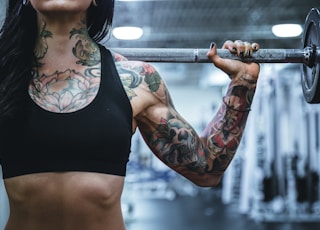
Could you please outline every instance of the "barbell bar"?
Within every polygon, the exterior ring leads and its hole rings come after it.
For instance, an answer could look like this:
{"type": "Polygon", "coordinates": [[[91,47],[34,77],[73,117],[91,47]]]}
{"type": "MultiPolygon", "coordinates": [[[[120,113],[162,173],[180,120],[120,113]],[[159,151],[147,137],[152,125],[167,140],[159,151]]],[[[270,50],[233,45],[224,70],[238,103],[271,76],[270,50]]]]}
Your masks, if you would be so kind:
{"type": "MultiPolygon", "coordinates": [[[[237,60],[245,62],[266,63],[302,63],[301,74],[301,81],[303,93],[306,101],[311,104],[320,103],[320,82],[319,80],[320,70],[320,11],[316,8],[312,8],[308,14],[305,21],[305,26],[303,36],[303,48],[299,49],[260,49],[252,54],[252,57],[242,58],[225,49],[218,49],[217,53],[220,57],[224,58],[237,60]]],[[[207,56],[208,49],[178,48],[112,48],[113,51],[118,53],[130,60],[150,62],[164,62],[187,63],[211,63],[207,56]]]]}
{"type": "MultiPolygon", "coordinates": [[[[212,61],[208,59],[207,55],[208,49],[200,48],[153,48],[114,48],[112,50],[124,56],[129,60],[152,62],[184,63],[212,63],[212,61]]],[[[320,49],[309,47],[302,49],[261,49],[253,53],[251,57],[246,58],[242,58],[234,54],[230,53],[230,51],[225,49],[217,49],[217,53],[220,57],[230,59],[239,60],[245,62],[268,63],[303,63],[311,67],[314,66],[316,60],[320,58],[320,49]]]]}

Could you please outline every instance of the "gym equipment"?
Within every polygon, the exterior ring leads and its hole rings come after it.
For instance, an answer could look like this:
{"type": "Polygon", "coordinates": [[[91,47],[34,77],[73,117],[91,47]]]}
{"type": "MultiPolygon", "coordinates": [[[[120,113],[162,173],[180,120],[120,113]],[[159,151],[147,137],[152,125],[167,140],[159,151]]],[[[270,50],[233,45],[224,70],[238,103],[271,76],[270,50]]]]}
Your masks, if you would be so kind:
{"type": "MultiPolygon", "coordinates": [[[[220,57],[248,62],[265,63],[299,63],[303,64],[301,70],[301,82],[304,96],[306,101],[311,104],[320,103],[320,85],[319,87],[320,61],[320,11],[316,8],[312,8],[308,14],[305,21],[305,27],[303,37],[303,49],[260,49],[253,53],[252,57],[242,58],[224,49],[218,49],[217,52],[220,57]]],[[[187,48],[183,49],[175,48],[112,48],[112,50],[124,56],[129,60],[143,61],[148,62],[166,62],[189,63],[212,63],[207,57],[208,49],[197,49],[187,48]]]]}

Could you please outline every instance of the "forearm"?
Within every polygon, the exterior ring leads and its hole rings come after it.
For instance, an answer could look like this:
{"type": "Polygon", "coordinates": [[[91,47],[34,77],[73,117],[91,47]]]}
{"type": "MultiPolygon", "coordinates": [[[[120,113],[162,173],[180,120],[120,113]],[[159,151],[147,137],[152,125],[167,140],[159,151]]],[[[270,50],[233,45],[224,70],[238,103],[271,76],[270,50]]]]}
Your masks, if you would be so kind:
{"type": "Polygon", "coordinates": [[[204,147],[206,154],[206,173],[217,174],[222,174],[227,168],[234,156],[240,143],[246,124],[256,87],[256,81],[247,79],[245,76],[236,81],[234,79],[230,84],[226,94],[223,98],[223,102],[220,107],[217,113],[210,123],[209,123],[202,136],[204,143],[204,147]]]}

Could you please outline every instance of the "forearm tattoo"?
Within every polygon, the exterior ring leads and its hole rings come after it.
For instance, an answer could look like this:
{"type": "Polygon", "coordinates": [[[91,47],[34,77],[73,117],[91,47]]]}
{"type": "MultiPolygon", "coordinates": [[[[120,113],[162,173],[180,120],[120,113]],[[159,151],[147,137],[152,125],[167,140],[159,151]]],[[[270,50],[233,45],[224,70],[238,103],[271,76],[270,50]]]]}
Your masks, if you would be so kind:
{"type": "Polygon", "coordinates": [[[207,171],[214,173],[222,173],[230,163],[234,156],[240,143],[241,138],[243,134],[255,90],[255,82],[251,86],[241,85],[233,85],[232,82],[226,95],[223,99],[223,103],[216,115],[210,123],[203,134],[206,140],[207,152],[207,171]]]}

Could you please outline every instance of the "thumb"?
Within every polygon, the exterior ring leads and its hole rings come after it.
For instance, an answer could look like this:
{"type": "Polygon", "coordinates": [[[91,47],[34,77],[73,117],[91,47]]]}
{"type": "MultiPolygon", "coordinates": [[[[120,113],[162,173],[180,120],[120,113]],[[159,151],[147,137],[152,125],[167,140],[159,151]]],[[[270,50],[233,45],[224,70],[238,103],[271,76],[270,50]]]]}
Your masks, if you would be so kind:
{"type": "Polygon", "coordinates": [[[210,48],[207,54],[207,55],[209,59],[210,60],[214,62],[214,60],[218,57],[217,54],[217,50],[216,45],[213,41],[210,45],[210,48]]]}
{"type": "Polygon", "coordinates": [[[221,57],[217,55],[217,48],[215,43],[211,43],[210,48],[210,49],[207,54],[207,57],[212,61],[215,66],[223,71],[229,75],[235,74],[233,73],[238,70],[236,69],[240,67],[232,60],[221,58],[221,57]]]}

